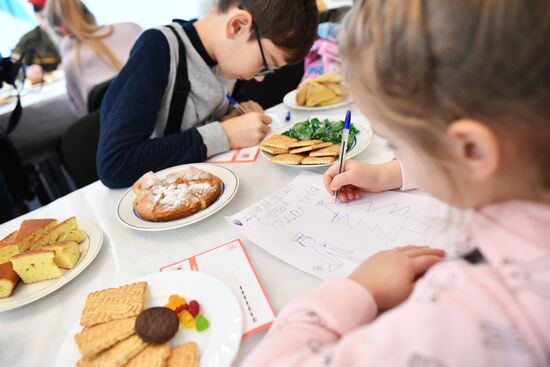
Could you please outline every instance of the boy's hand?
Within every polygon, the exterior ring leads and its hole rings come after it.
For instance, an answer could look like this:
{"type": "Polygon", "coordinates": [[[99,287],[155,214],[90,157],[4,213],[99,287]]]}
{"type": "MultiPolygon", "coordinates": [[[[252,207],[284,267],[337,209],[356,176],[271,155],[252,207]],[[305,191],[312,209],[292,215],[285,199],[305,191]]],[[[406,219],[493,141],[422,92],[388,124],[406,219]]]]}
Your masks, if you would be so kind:
{"type": "MultiPolygon", "coordinates": [[[[260,105],[256,102],[249,100],[251,101],[241,102],[240,105],[247,113],[252,112],[264,112],[264,110],[261,105],[260,105]]],[[[240,116],[240,112],[233,108],[232,107],[231,111],[221,118],[221,121],[225,121],[232,118],[240,116]]]]}
{"type": "Polygon", "coordinates": [[[341,175],[338,175],[338,164],[333,165],[324,173],[324,184],[326,189],[332,194],[339,189],[339,200],[344,201],[354,200],[361,197],[361,192],[378,192],[400,188],[402,184],[401,168],[399,162],[393,161],[382,164],[368,164],[346,159],[341,175]]]}
{"type": "Polygon", "coordinates": [[[270,126],[272,119],[268,115],[258,112],[252,112],[233,118],[229,119],[220,123],[228,139],[229,145],[231,149],[253,146],[259,144],[271,130],[270,126]]]}
{"type": "Polygon", "coordinates": [[[427,270],[438,262],[444,259],[445,254],[443,250],[431,248],[426,246],[405,246],[386,251],[381,251],[368,258],[354,270],[349,279],[353,280],[365,287],[372,295],[377,305],[379,310],[386,310],[395,307],[408,298],[412,290],[417,279],[424,274],[427,270]]]}

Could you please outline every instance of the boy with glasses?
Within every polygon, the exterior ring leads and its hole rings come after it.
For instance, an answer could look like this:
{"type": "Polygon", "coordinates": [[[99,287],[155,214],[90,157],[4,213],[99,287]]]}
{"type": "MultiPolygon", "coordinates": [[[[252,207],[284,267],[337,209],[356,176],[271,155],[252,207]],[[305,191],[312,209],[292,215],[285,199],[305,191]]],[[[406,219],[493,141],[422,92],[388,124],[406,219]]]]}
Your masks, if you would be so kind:
{"type": "Polygon", "coordinates": [[[229,149],[257,145],[269,132],[271,120],[255,102],[245,102],[241,104],[249,113],[239,115],[230,109],[225,95],[232,90],[236,80],[262,79],[284,65],[300,62],[305,57],[315,38],[318,21],[317,7],[314,0],[220,0],[216,8],[204,18],[195,22],[176,21],[170,26],[144,32],[137,42],[125,67],[109,87],[101,108],[101,127],[97,161],[99,177],[105,185],[116,188],[129,186],[147,171],[156,171],[179,164],[199,162],[229,149]],[[181,64],[181,50],[184,50],[185,62],[181,64]]]}

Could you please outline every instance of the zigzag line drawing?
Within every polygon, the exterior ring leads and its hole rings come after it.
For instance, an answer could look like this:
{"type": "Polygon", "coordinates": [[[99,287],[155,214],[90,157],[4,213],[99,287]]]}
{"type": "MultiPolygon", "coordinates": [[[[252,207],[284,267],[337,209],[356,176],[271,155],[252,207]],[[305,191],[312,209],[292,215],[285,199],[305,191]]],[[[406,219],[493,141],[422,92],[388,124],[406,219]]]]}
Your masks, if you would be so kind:
{"type": "Polygon", "coordinates": [[[403,231],[408,231],[422,235],[427,233],[432,227],[430,224],[408,215],[411,210],[410,206],[399,207],[398,203],[387,204],[379,207],[376,207],[373,201],[368,201],[361,204],[366,206],[365,213],[370,213],[385,210],[387,214],[401,221],[400,227],[390,233],[377,223],[371,224],[362,219],[352,220],[350,213],[342,214],[338,211],[333,210],[328,203],[322,200],[317,203],[317,205],[327,210],[331,215],[330,224],[342,222],[351,229],[366,229],[371,232],[377,231],[387,239],[392,242],[396,241],[403,231]]]}

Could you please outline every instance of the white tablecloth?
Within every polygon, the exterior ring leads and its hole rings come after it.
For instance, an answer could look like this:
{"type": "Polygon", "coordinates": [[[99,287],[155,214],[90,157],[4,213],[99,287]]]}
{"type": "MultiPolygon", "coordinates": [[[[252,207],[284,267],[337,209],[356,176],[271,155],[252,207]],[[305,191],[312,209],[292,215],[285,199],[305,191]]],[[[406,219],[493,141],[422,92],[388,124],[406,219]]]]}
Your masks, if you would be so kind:
{"type": "MultiPolygon", "coordinates": [[[[0,313],[0,366],[54,366],[60,348],[72,327],[77,323],[87,295],[92,291],[110,287],[150,273],[158,272],[160,267],[238,238],[231,228],[225,221],[224,217],[243,209],[285,185],[299,173],[299,169],[274,165],[261,156],[253,163],[236,163],[224,165],[236,173],[240,180],[240,188],[235,198],[221,211],[205,220],[184,228],[163,232],[140,232],[126,228],[118,221],[115,210],[117,203],[126,190],[109,190],[98,181],[29,214],[6,223],[0,226],[0,237],[16,229],[23,218],[53,217],[62,218],[75,215],[79,218],[95,222],[105,233],[103,248],[95,261],[81,274],[65,286],[46,297],[18,309],[0,313]]],[[[243,241],[261,281],[274,308],[278,311],[293,298],[316,287],[321,281],[290,266],[247,241],[243,241]]],[[[383,140],[375,136],[368,148],[356,158],[373,163],[381,163],[392,159],[392,154],[383,140]]],[[[238,366],[245,356],[260,339],[264,332],[259,332],[243,340],[240,350],[234,365],[238,366]]],[[[286,111],[282,105],[272,109],[275,114],[283,115],[286,111]]],[[[303,118],[304,114],[294,113],[294,118],[303,118]]],[[[312,169],[321,174],[323,169],[312,169]]],[[[344,108],[340,111],[344,116],[344,108]]]]}

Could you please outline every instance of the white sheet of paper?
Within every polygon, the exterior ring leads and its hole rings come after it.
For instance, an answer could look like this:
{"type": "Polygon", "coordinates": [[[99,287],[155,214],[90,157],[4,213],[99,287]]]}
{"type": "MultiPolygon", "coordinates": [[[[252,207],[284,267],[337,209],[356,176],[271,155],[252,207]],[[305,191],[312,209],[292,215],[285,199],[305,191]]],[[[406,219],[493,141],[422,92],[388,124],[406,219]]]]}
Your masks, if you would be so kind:
{"type": "Polygon", "coordinates": [[[347,276],[362,260],[378,251],[404,245],[419,244],[448,249],[457,236],[458,225],[451,224],[452,211],[448,206],[432,198],[403,192],[388,192],[372,194],[366,194],[359,200],[346,203],[334,203],[334,198],[324,188],[321,175],[303,171],[288,185],[252,206],[226,219],[238,233],[277,257],[306,272],[323,279],[335,276],[347,276]]]}
{"type": "Polygon", "coordinates": [[[244,326],[243,333],[245,337],[270,326],[275,317],[273,309],[246,253],[241,241],[237,239],[233,241],[192,257],[162,267],[159,271],[180,270],[191,270],[204,272],[215,277],[227,285],[239,299],[243,313],[244,326]]]}

